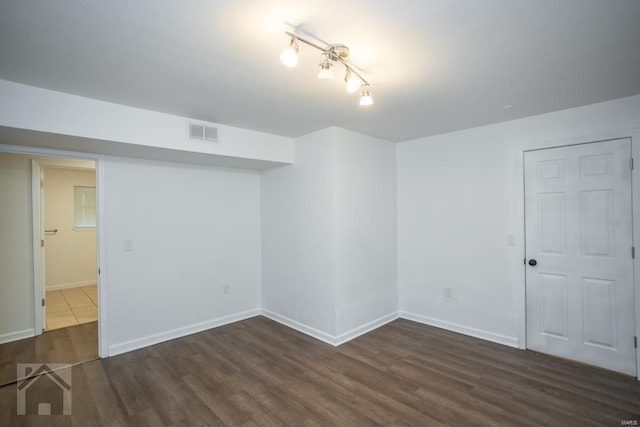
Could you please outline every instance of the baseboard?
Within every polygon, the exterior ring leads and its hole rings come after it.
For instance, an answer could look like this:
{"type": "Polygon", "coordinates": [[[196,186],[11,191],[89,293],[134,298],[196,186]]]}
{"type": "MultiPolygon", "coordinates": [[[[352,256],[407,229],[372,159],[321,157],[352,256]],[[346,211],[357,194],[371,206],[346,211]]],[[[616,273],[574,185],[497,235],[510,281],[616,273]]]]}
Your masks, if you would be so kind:
{"type": "Polygon", "coordinates": [[[270,311],[263,308],[261,311],[262,315],[272,320],[319,340],[331,345],[336,346],[336,337],[309,326],[289,318],[270,311]]]}
{"type": "Polygon", "coordinates": [[[0,344],[2,344],[22,339],[29,338],[35,336],[35,329],[28,329],[20,331],[8,333],[0,335],[0,344]]]}
{"type": "Polygon", "coordinates": [[[395,320],[399,318],[398,312],[393,312],[379,318],[368,323],[355,328],[342,334],[341,334],[334,338],[335,342],[334,345],[338,346],[369,332],[395,320]]]}
{"type": "Polygon", "coordinates": [[[474,328],[426,316],[403,311],[399,311],[399,318],[405,319],[451,331],[500,344],[511,347],[518,348],[518,338],[494,333],[489,331],[474,328]]]}
{"type": "Polygon", "coordinates": [[[95,280],[93,281],[77,282],[71,283],[67,283],[55,285],[50,286],[46,287],[46,291],[53,291],[57,290],[74,288],[93,285],[96,285],[97,282],[95,280]]]}
{"type": "Polygon", "coordinates": [[[150,335],[140,338],[109,346],[109,357],[114,356],[163,342],[200,332],[206,330],[243,320],[260,315],[261,311],[259,308],[238,313],[178,328],[168,331],[150,335]]]}
{"type": "Polygon", "coordinates": [[[279,323],[324,342],[333,346],[339,346],[355,338],[373,330],[398,318],[398,313],[396,312],[389,314],[337,336],[332,335],[319,330],[289,318],[262,308],[262,315],[279,323]]]}

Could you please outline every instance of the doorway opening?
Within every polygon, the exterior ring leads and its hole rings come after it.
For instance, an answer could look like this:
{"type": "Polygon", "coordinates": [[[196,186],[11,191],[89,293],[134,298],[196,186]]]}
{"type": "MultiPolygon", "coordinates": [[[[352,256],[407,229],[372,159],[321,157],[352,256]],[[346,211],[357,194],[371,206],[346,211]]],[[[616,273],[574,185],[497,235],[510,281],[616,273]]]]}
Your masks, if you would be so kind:
{"type": "Polygon", "coordinates": [[[34,217],[40,216],[42,238],[41,243],[43,288],[43,332],[97,321],[97,267],[95,162],[91,161],[65,160],[65,166],[43,160],[33,160],[33,168],[39,168],[40,176],[40,212],[33,211],[34,217]]]}
{"type": "Polygon", "coordinates": [[[0,205],[4,205],[0,228],[5,237],[0,244],[0,252],[6,255],[0,265],[0,280],[3,284],[3,293],[9,297],[0,299],[0,384],[16,382],[17,363],[57,363],[76,364],[106,356],[104,316],[105,301],[99,275],[100,243],[100,204],[99,199],[100,189],[98,169],[101,157],[25,147],[0,146],[0,205]]]}

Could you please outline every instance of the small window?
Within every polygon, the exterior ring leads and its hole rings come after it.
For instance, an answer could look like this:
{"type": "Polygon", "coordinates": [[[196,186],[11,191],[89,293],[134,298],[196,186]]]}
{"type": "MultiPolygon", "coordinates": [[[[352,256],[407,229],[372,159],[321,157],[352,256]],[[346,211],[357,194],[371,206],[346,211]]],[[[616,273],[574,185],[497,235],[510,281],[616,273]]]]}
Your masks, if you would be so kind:
{"type": "Polygon", "coordinates": [[[96,227],[96,191],[95,187],[74,186],[74,227],[79,228],[96,227]]]}

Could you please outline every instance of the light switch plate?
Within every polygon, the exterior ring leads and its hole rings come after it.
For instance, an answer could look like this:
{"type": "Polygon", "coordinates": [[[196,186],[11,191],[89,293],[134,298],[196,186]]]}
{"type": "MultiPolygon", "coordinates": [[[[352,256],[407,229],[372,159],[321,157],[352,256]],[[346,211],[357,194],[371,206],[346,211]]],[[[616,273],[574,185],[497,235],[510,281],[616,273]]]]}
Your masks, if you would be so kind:
{"type": "Polygon", "coordinates": [[[125,240],[124,243],[124,250],[125,252],[129,252],[133,251],[133,242],[130,240],[125,240]]]}

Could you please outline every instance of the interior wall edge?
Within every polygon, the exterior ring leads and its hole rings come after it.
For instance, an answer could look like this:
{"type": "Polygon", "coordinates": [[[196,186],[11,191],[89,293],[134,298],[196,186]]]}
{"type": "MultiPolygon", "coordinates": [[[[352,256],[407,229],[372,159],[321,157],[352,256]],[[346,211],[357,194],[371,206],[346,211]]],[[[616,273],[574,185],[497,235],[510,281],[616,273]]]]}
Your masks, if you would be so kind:
{"type": "Polygon", "coordinates": [[[399,318],[397,310],[372,321],[354,328],[351,330],[336,336],[322,331],[297,321],[263,308],[262,315],[278,323],[302,333],[315,339],[319,340],[335,347],[339,346],[395,320],[399,318]]]}
{"type": "Polygon", "coordinates": [[[495,333],[490,331],[475,328],[468,326],[413,313],[404,311],[399,311],[399,318],[416,322],[440,328],[446,330],[470,336],[515,348],[519,348],[518,338],[495,333]]]}
{"type": "Polygon", "coordinates": [[[261,313],[263,316],[283,325],[316,339],[331,345],[335,346],[335,338],[333,335],[317,329],[285,316],[279,314],[267,309],[262,308],[261,313]]]}
{"type": "Polygon", "coordinates": [[[335,337],[335,343],[334,345],[338,346],[346,343],[360,336],[372,331],[389,323],[399,318],[399,314],[397,310],[396,310],[370,322],[354,328],[335,337]]]}
{"type": "Polygon", "coordinates": [[[261,309],[252,309],[249,310],[224,316],[217,318],[177,328],[167,331],[149,335],[120,343],[110,344],[108,348],[108,356],[110,357],[136,350],[171,340],[229,324],[248,319],[260,315],[261,309]]]}
{"type": "Polygon", "coordinates": [[[7,333],[0,335],[0,344],[2,344],[23,339],[28,338],[35,336],[35,329],[27,329],[25,330],[7,333]]]}
{"type": "Polygon", "coordinates": [[[80,287],[97,285],[97,280],[92,280],[94,281],[75,282],[71,283],[65,283],[54,285],[48,286],[46,287],[46,291],[53,291],[57,290],[77,288],[80,287]]]}

